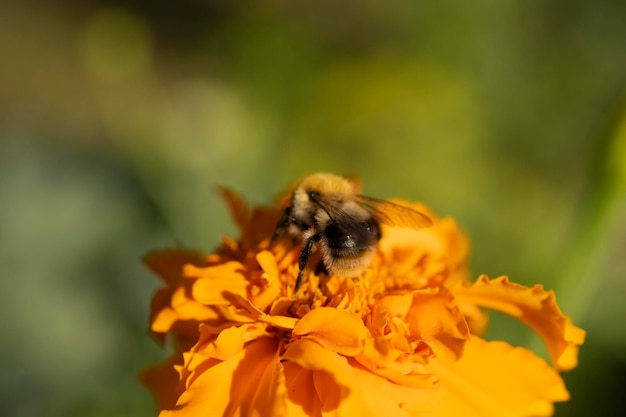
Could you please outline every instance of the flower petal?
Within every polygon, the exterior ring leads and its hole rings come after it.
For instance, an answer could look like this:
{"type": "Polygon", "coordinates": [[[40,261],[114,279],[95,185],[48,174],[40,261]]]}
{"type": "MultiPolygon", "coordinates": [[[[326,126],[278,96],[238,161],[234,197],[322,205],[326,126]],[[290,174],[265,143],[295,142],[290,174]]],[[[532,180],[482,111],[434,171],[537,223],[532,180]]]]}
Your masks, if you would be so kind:
{"type": "Polygon", "coordinates": [[[287,415],[290,417],[305,417],[318,416],[322,415],[321,410],[322,404],[317,395],[313,376],[316,371],[310,370],[302,367],[294,362],[288,361],[283,363],[288,398],[287,405],[287,415]]]}
{"type": "Polygon", "coordinates": [[[265,326],[259,323],[248,324],[237,327],[231,327],[220,331],[202,324],[200,326],[200,336],[198,344],[201,348],[194,348],[194,350],[202,353],[202,355],[221,360],[227,360],[234,356],[244,349],[245,344],[256,339],[268,336],[265,326]],[[213,339],[216,332],[218,333],[216,338],[207,344],[208,340],[213,339]]]}
{"type": "Polygon", "coordinates": [[[249,210],[246,203],[243,198],[236,193],[232,190],[225,187],[218,187],[218,190],[226,202],[229,210],[238,227],[242,230],[245,230],[250,215],[249,210]]]}
{"type": "Polygon", "coordinates": [[[144,259],[144,263],[154,272],[164,279],[168,286],[158,290],[153,297],[151,311],[151,332],[161,343],[165,343],[165,333],[170,332],[177,335],[182,346],[192,346],[197,336],[198,323],[205,322],[214,324],[218,317],[215,311],[199,303],[191,297],[191,285],[195,281],[184,276],[182,271],[188,266],[201,267],[206,265],[206,260],[195,252],[180,248],[175,248],[150,252],[144,259]]]}
{"type": "Polygon", "coordinates": [[[289,330],[294,329],[294,327],[297,322],[296,318],[286,316],[266,314],[255,306],[251,301],[241,296],[234,294],[232,298],[233,303],[244,308],[251,318],[271,325],[283,329],[289,330]]]}
{"type": "Polygon", "coordinates": [[[314,341],[306,339],[300,339],[290,344],[282,358],[292,363],[285,363],[287,378],[289,403],[299,404],[306,411],[311,411],[311,415],[320,415],[313,412],[319,409],[324,416],[348,417],[358,416],[362,417],[375,416],[400,417],[428,415],[429,403],[434,393],[433,389],[414,389],[395,384],[370,372],[355,361],[325,349],[314,341]],[[311,387],[315,388],[318,404],[311,401],[311,387]],[[297,388],[290,380],[296,376],[301,379],[297,388]],[[297,372],[295,365],[310,371],[308,372],[297,372]]]}
{"type": "Polygon", "coordinates": [[[231,416],[236,417],[253,416],[276,417],[286,416],[286,392],[282,366],[277,358],[278,344],[274,339],[262,338],[249,343],[235,355],[224,361],[218,361],[208,358],[198,366],[204,368],[179,398],[176,410],[163,410],[159,417],[231,416]]]}
{"type": "Polygon", "coordinates": [[[438,380],[435,375],[428,374],[424,367],[424,358],[418,354],[410,354],[405,351],[395,347],[398,343],[392,338],[380,337],[376,339],[368,339],[363,354],[354,357],[357,361],[371,372],[392,382],[404,386],[414,388],[432,388],[438,380]]]}
{"type": "Polygon", "coordinates": [[[542,359],[534,355],[530,350],[523,348],[515,348],[502,341],[488,342],[473,336],[466,344],[463,358],[453,362],[438,358],[433,358],[427,367],[441,378],[442,389],[433,405],[432,416],[495,417],[551,416],[553,412],[553,402],[568,400],[569,395],[558,373],[542,359]]]}
{"type": "Polygon", "coordinates": [[[183,278],[182,272],[184,265],[188,264],[195,265],[199,267],[205,265],[205,260],[200,254],[194,251],[181,248],[175,248],[173,249],[158,250],[148,253],[143,259],[144,264],[167,283],[174,285],[178,284],[183,278]]]}
{"type": "Polygon", "coordinates": [[[293,329],[293,335],[313,340],[325,348],[338,353],[349,356],[353,356],[362,352],[366,339],[370,337],[369,332],[359,317],[352,313],[334,308],[326,307],[321,307],[313,310],[306,314],[298,321],[293,329]]]}
{"type": "Polygon", "coordinates": [[[391,270],[393,275],[402,278],[396,283],[403,287],[421,288],[427,285],[434,285],[446,282],[447,286],[467,279],[467,262],[469,251],[469,240],[451,217],[439,218],[425,205],[402,200],[394,199],[393,201],[403,206],[412,208],[427,215],[433,222],[431,227],[418,230],[409,228],[391,227],[383,226],[383,237],[379,244],[379,250],[385,260],[384,265],[391,270]]]}
{"type": "MultiPolygon", "coordinates": [[[[191,341],[192,346],[198,334],[198,327],[199,323],[204,323],[212,325],[216,325],[223,320],[216,310],[201,304],[187,295],[187,290],[183,287],[179,287],[175,290],[167,289],[162,289],[156,293],[153,302],[152,323],[150,329],[161,341],[164,341],[164,334],[170,332],[177,335],[180,340],[191,341]],[[169,303],[159,308],[157,304],[164,303],[164,301],[159,301],[160,296],[168,299],[169,303]]],[[[183,342],[183,346],[190,346],[190,344],[183,342]]]]}
{"type": "Polygon", "coordinates": [[[572,324],[571,319],[562,313],[556,303],[554,291],[545,291],[541,285],[527,287],[510,282],[506,276],[490,280],[483,274],[474,284],[456,287],[452,291],[461,303],[470,303],[502,312],[517,318],[529,326],[539,334],[547,345],[552,361],[558,370],[568,370],[577,366],[579,346],[584,342],[586,332],[572,324]]]}
{"type": "Polygon", "coordinates": [[[219,190],[226,202],[231,213],[241,232],[241,237],[240,241],[243,246],[255,246],[263,240],[268,240],[268,236],[270,236],[279,218],[280,212],[271,207],[256,207],[251,210],[247,207],[246,203],[236,192],[220,186],[219,190]]]}
{"type": "Polygon", "coordinates": [[[444,287],[433,287],[414,291],[404,294],[395,294],[379,297],[371,315],[374,334],[385,334],[392,331],[393,318],[401,318],[406,324],[411,337],[422,341],[428,345],[436,355],[440,356],[444,355],[453,358],[458,358],[462,354],[463,346],[469,335],[469,331],[463,315],[449,291],[444,287]]]}
{"type": "Polygon", "coordinates": [[[165,409],[170,409],[174,407],[181,392],[183,387],[179,386],[179,375],[175,367],[180,367],[183,361],[183,354],[175,354],[166,361],[161,364],[151,367],[142,372],[140,377],[143,383],[152,390],[157,400],[157,405],[160,410],[165,409]]]}
{"type": "Polygon", "coordinates": [[[192,286],[192,294],[194,299],[203,304],[210,305],[230,305],[229,294],[238,294],[245,297],[247,293],[247,289],[250,283],[243,273],[245,267],[239,262],[235,261],[231,261],[218,265],[201,268],[190,265],[186,265],[184,271],[185,276],[192,278],[197,278],[192,286]]]}
{"type": "Polygon", "coordinates": [[[469,329],[461,312],[450,292],[444,286],[425,290],[415,291],[412,305],[406,317],[411,333],[419,335],[433,350],[437,356],[447,356],[455,359],[459,358],[462,353],[464,345],[469,336],[469,329]]]}
{"type": "Polygon", "coordinates": [[[265,311],[281,294],[282,286],[279,277],[279,271],[276,259],[272,253],[264,250],[260,252],[256,255],[256,259],[262,271],[260,284],[252,288],[251,301],[261,310],[265,311]]]}

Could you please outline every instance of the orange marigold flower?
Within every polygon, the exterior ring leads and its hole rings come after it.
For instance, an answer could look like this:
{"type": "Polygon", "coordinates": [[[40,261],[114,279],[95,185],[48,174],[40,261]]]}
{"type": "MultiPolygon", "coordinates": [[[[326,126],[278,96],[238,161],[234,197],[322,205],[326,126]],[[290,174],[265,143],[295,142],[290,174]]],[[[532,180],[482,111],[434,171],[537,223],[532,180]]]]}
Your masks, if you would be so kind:
{"type": "Polygon", "coordinates": [[[175,338],[175,352],[168,362],[145,371],[143,379],[155,392],[161,417],[224,416],[550,416],[553,412],[553,403],[567,400],[569,395],[558,372],[576,367],[578,349],[586,334],[558,309],[554,294],[538,286],[528,288],[511,282],[505,277],[490,279],[483,275],[471,284],[467,276],[468,241],[452,218],[437,218],[426,206],[407,202],[402,203],[430,216],[434,225],[422,230],[385,227],[371,265],[357,278],[326,275],[308,267],[295,302],[292,298],[301,247],[278,241],[269,249],[269,240],[280,214],[278,208],[256,208],[250,211],[234,193],[222,190],[242,234],[239,240],[226,237],[218,251],[205,257],[184,249],[159,250],[148,255],[144,262],[166,282],[153,298],[150,331],[163,343],[168,333],[175,338]],[[550,352],[551,365],[525,348],[511,346],[504,341],[486,341],[480,337],[487,323],[480,308],[499,310],[525,322],[543,338],[550,352]]]}

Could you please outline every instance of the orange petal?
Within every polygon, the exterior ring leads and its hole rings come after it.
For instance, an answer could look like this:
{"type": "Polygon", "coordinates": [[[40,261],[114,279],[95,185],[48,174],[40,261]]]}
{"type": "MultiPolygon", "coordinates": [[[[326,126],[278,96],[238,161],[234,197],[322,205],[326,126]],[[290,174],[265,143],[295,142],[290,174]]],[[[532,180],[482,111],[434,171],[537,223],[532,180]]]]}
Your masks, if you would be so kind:
{"type": "Polygon", "coordinates": [[[292,335],[314,340],[322,346],[334,352],[349,356],[353,356],[359,354],[363,349],[365,340],[371,336],[360,318],[356,315],[347,311],[329,307],[321,307],[313,310],[306,314],[298,321],[293,329],[292,335]]]}
{"type": "Polygon", "coordinates": [[[462,353],[465,342],[469,337],[469,330],[464,318],[453,297],[445,287],[439,287],[415,291],[412,306],[406,318],[412,335],[419,335],[432,349],[437,356],[447,356],[451,358],[459,358],[462,353]]]}
{"type": "Polygon", "coordinates": [[[529,326],[539,334],[547,345],[553,363],[558,370],[568,370],[577,366],[579,346],[584,342],[586,332],[572,324],[571,319],[562,313],[556,303],[554,291],[545,291],[541,285],[527,287],[510,282],[506,276],[490,280],[483,274],[473,285],[456,287],[452,290],[460,303],[470,303],[502,312],[517,318],[529,326]]]}
{"type": "MultiPolygon", "coordinates": [[[[215,340],[201,348],[202,355],[208,356],[215,359],[223,360],[227,360],[239,353],[243,349],[245,344],[251,341],[267,335],[265,327],[261,324],[249,324],[236,327],[231,327],[220,331],[215,340]]],[[[199,344],[204,344],[203,341],[212,336],[216,330],[208,326],[200,325],[200,337],[199,344]]]]}
{"type": "Polygon", "coordinates": [[[256,255],[256,259],[262,271],[263,271],[261,275],[262,281],[259,286],[252,289],[256,292],[251,294],[251,301],[261,310],[265,311],[280,295],[282,291],[282,284],[279,279],[279,271],[276,259],[273,253],[263,250],[256,255]]]}
{"type": "Polygon", "coordinates": [[[392,319],[398,317],[406,323],[411,337],[422,341],[428,345],[436,355],[440,356],[444,355],[454,359],[461,356],[464,344],[469,336],[469,331],[463,315],[457,305],[454,298],[444,286],[419,290],[416,290],[406,294],[396,294],[380,297],[373,309],[371,326],[375,326],[373,330],[376,334],[386,334],[393,323],[392,319]]]}
{"type": "Polygon", "coordinates": [[[205,265],[205,260],[199,253],[190,250],[179,248],[169,249],[153,251],[147,254],[143,259],[144,264],[152,271],[163,279],[168,283],[173,284],[177,284],[183,277],[182,273],[184,265],[189,264],[199,266],[205,265]]]}
{"type": "Polygon", "coordinates": [[[278,344],[273,338],[262,338],[249,343],[235,355],[224,361],[206,359],[197,377],[179,398],[176,410],[163,410],[159,417],[231,416],[235,417],[286,416],[286,393],[282,366],[277,358],[278,344]]]}
{"type": "Polygon", "coordinates": [[[255,207],[251,212],[244,200],[236,193],[226,188],[220,188],[219,190],[228,205],[229,209],[237,224],[241,232],[241,244],[246,247],[253,247],[263,240],[269,240],[268,238],[271,234],[276,224],[281,213],[276,209],[272,207],[255,207]]]}
{"type": "MultiPolygon", "coordinates": [[[[368,415],[364,404],[355,397],[348,399],[351,384],[354,376],[346,358],[324,348],[316,342],[306,339],[299,339],[290,344],[281,359],[292,362],[303,368],[314,371],[324,371],[324,375],[319,375],[315,372],[311,374],[319,403],[319,408],[324,412],[337,411],[336,415],[363,416],[368,415]]],[[[299,391],[296,397],[301,397],[304,393],[299,391]]],[[[314,395],[313,391],[308,395],[314,395]]]]}
{"type": "Polygon", "coordinates": [[[193,283],[192,290],[192,294],[194,299],[203,304],[210,305],[230,305],[229,294],[238,294],[245,297],[247,293],[247,289],[249,282],[243,273],[245,267],[239,262],[235,261],[231,261],[219,265],[200,268],[190,265],[186,265],[184,271],[185,276],[198,279],[193,283]]]}
{"type": "MultiPolygon", "coordinates": [[[[196,252],[180,248],[149,252],[143,259],[145,265],[166,282],[167,286],[158,290],[152,298],[151,307],[151,330],[153,334],[160,343],[165,343],[165,333],[172,332],[185,339],[192,340],[197,334],[197,321],[215,319],[215,314],[186,296],[186,291],[191,285],[193,281],[183,276],[183,270],[186,264],[201,266],[207,262],[196,252]]],[[[187,341],[182,344],[188,345],[187,341]]]]}
{"type": "Polygon", "coordinates": [[[242,230],[246,228],[248,220],[250,215],[249,210],[243,198],[233,191],[225,187],[217,187],[220,193],[226,202],[228,206],[231,215],[234,219],[238,227],[242,230]]]}
{"type": "Polygon", "coordinates": [[[292,362],[284,364],[287,373],[288,397],[290,403],[297,404],[304,410],[311,411],[311,416],[318,408],[324,416],[350,417],[357,416],[369,417],[382,416],[391,417],[426,416],[429,409],[429,403],[434,391],[430,389],[413,389],[398,385],[376,375],[361,366],[357,362],[325,349],[317,343],[307,339],[300,339],[289,345],[282,359],[292,362]],[[291,379],[297,376],[301,380],[298,387],[291,379]],[[295,365],[309,371],[307,372],[297,372],[295,365]],[[313,386],[315,391],[311,392],[313,386]]]}
{"type": "Polygon", "coordinates": [[[256,259],[259,264],[261,268],[268,276],[268,280],[273,282],[278,279],[279,272],[277,263],[275,258],[273,254],[266,250],[262,250],[256,255],[256,259]]]}
{"type": "Polygon", "coordinates": [[[393,200],[399,204],[412,208],[427,215],[434,222],[431,227],[419,230],[395,227],[384,227],[383,236],[379,245],[380,252],[395,275],[409,278],[413,275],[413,280],[409,279],[406,283],[414,282],[413,288],[419,288],[426,285],[445,282],[448,287],[467,278],[466,264],[469,252],[469,241],[452,218],[437,218],[428,207],[422,204],[399,200],[393,200]]]}
{"type": "Polygon", "coordinates": [[[316,392],[314,381],[314,371],[304,368],[291,361],[287,361],[283,363],[287,392],[287,415],[290,417],[301,417],[322,416],[321,410],[322,404],[316,392]]]}
{"type": "Polygon", "coordinates": [[[296,318],[286,316],[266,314],[255,306],[251,301],[241,296],[235,294],[232,298],[234,304],[242,307],[249,313],[251,318],[272,325],[272,326],[288,330],[292,330],[297,322],[296,318]]]}
{"type": "Polygon", "coordinates": [[[515,348],[502,341],[487,342],[477,337],[473,337],[466,343],[464,355],[460,360],[452,362],[436,358],[431,361],[427,368],[440,377],[443,386],[433,406],[432,415],[443,416],[488,417],[505,417],[550,416],[553,412],[553,402],[568,400],[569,395],[559,374],[542,359],[534,355],[530,350],[523,348],[515,348]]]}
{"type": "Polygon", "coordinates": [[[141,377],[142,382],[152,390],[157,400],[157,405],[159,410],[166,409],[170,409],[175,406],[177,400],[181,392],[179,388],[179,375],[174,366],[180,366],[183,361],[182,354],[175,354],[163,363],[149,368],[142,372],[141,377]]]}
{"type": "MultiPolygon", "coordinates": [[[[169,305],[153,312],[151,330],[156,333],[165,333],[169,332],[191,336],[197,334],[197,327],[199,322],[207,322],[213,324],[216,320],[219,321],[219,317],[216,311],[188,297],[184,288],[180,286],[170,294],[168,290],[169,305]]],[[[155,296],[156,297],[163,293],[160,290],[155,296]]]]}
{"type": "Polygon", "coordinates": [[[435,376],[426,372],[424,366],[425,361],[421,355],[409,353],[400,349],[396,349],[394,345],[398,344],[392,339],[380,337],[376,339],[368,339],[363,354],[354,357],[357,361],[371,372],[397,384],[413,388],[432,388],[437,381],[435,376]]]}

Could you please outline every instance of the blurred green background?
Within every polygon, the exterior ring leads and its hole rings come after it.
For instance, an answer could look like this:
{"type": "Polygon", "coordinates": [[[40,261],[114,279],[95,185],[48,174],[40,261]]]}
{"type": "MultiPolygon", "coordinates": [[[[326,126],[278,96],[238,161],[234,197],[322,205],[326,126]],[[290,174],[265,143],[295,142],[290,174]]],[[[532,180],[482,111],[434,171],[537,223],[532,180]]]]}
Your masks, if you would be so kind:
{"type": "MultiPolygon", "coordinates": [[[[383,198],[402,197],[426,202],[442,215],[453,215],[472,238],[472,273],[508,274],[513,281],[555,289],[561,308],[589,332],[578,369],[564,375],[574,399],[557,407],[557,416],[622,415],[626,405],[626,124],[626,2],[617,0],[425,2],[331,1],[64,1],[5,0],[0,5],[0,242],[1,278],[0,409],[1,416],[155,416],[151,394],[136,381],[140,369],[167,356],[147,335],[149,299],[160,283],[139,264],[145,251],[178,242],[209,252],[223,234],[236,231],[213,187],[218,184],[234,188],[255,203],[269,203],[293,179],[308,172],[328,171],[361,175],[367,194],[383,198]]],[[[490,336],[537,347],[537,342],[522,326],[496,315],[490,336]]]]}

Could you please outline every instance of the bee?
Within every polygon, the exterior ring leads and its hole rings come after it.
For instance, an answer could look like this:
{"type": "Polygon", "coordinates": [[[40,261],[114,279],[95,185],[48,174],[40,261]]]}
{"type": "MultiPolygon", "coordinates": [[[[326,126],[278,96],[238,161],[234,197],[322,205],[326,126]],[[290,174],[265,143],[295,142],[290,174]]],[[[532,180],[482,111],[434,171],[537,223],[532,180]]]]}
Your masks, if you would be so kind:
{"type": "Polygon", "coordinates": [[[299,271],[294,288],[294,301],[302,282],[302,278],[310,256],[316,243],[321,253],[322,262],[327,272],[347,277],[357,277],[371,264],[377,244],[381,237],[381,223],[392,226],[420,229],[432,225],[431,219],[424,214],[410,208],[387,201],[364,196],[359,193],[359,188],[354,181],[329,173],[316,173],[303,178],[295,187],[290,197],[289,203],[277,224],[270,242],[270,247],[279,236],[286,234],[301,241],[303,246],[299,259],[299,271]]]}

